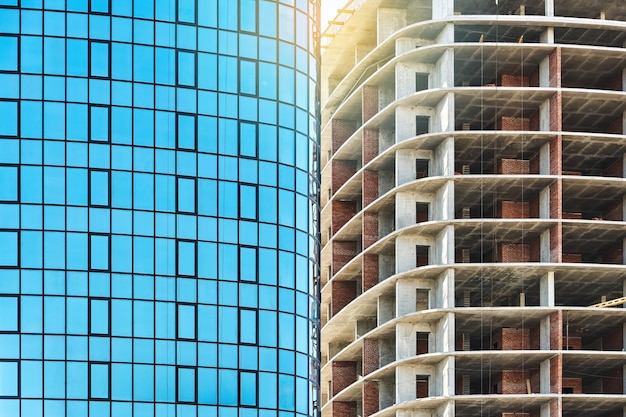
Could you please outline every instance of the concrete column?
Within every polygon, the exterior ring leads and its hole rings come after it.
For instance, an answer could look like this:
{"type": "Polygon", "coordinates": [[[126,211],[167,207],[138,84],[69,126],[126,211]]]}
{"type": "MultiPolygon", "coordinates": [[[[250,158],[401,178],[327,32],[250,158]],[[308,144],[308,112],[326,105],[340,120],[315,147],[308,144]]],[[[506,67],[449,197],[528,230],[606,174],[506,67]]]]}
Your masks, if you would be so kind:
{"type": "Polygon", "coordinates": [[[396,369],[396,404],[399,404],[403,402],[415,400],[416,396],[416,374],[412,366],[398,366],[396,369]]]}
{"type": "Polygon", "coordinates": [[[455,273],[454,269],[448,269],[437,278],[435,292],[436,296],[434,308],[455,308],[455,295],[454,291],[455,287],[455,273]]]}
{"type": "Polygon", "coordinates": [[[395,311],[394,304],[395,301],[393,296],[383,297],[382,296],[378,298],[377,314],[378,320],[377,325],[380,326],[385,323],[393,319],[395,311]]]}
{"type": "Polygon", "coordinates": [[[554,16],[554,0],[545,0],[545,16],[548,17],[554,16]]]}
{"type": "MultiPolygon", "coordinates": [[[[417,237],[398,237],[396,241],[396,273],[402,273],[416,268],[416,246],[419,245],[428,246],[432,247],[434,242],[428,237],[419,236],[417,237]]],[[[429,259],[433,259],[432,248],[429,255],[429,259]]]]}
{"type": "Polygon", "coordinates": [[[437,190],[433,204],[433,208],[434,218],[438,220],[450,220],[454,219],[454,181],[449,181],[443,186],[437,190]]]}
{"type": "Polygon", "coordinates": [[[454,226],[450,225],[442,230],[436,237],[434,251],[435,251],[434,258],[435,263],[440,264],[453,264],[455,261],[455,254],[454,241],[455,237],[454,226]]]}
{"type": "Polygon", "coordinates": [[[437,323],[437,327],[436,331],[438,336],[437,338],[438,342],[437,351],[440,352],[455,352],[455,317],[453,313],[448,313],[441,318],[437,323]]]}
{"type": "Polygon", "coordinates": [[[448,357],[438,364],[436,371],[436,375],[441,376],[441,380],[436,381],[435,391],[434,395],[441,396],[451,396],[455,395],[455,361],[454,357],[448,357]]]}
{"type": "Polygon", "coordinates": [[[406,14],[406,9],[378,8],[377,25],[377,44],[379,45],[385,41],[390,36],[399,29],[403,28],[407,25],[406,14]]]}
{"type": "Polygon", "coordinates": [[[396,281],[396,316],[401,317],[412,313],[416,311],[416,294],[417,282],[413,279],[404,279],[396,281]]]}
{"type": "Polygon", "coordinates": [[[396,360],[401,360],[409,358],[415,356],[416,350],[416,341],[415,332],[412,324],[408,323],[399,323],[396,327],[396,360]]]}
{"type": "Polygon", "coordinates": [[[431,124],[433,132],[437,132],[454,131],[455,129],[454,123],[455,117],[455,106],[454,95],[453,93],[449,93],[438,103],[435,109],[434,121],[431,124]]]}
{"type": "Polygon", "coordinates": [[[540,321],[540,350],[550,350],[550,317],[546,317],[540,321]]]}
{"type": "MultiPolygon", "coordinates": [[[[416,136],[416,116],[423,116],[432,118],[433,114],[433,110],[431,108],[419,106],[400,106],[396,108],[395,116],[396,136],[396,143],[399,143],[405,140],[410,139],[416,136]]],[[[432,130],[432,120],[430,120],[429,132],[432,130]]]]}
{"type": "Polygon", "coordinates": [[[454,49],[448,48],[442,55],[436,63],[433,75],[432,86],[435,88],[445,88],[454,87],[455,83],[454,78],[454,49]]]}
{"type": "Polygon", "coordinates": [[[544,275],[540,279],[540,306],[545,307],[555,307],[555,300],[554,277],[554,272],[551,271],[544,275]]]}
{"type": "Polygon", "coordinates": [[[432,0],[432,16],[433,20],[440,19],[450,16],[454,15],[454,0],[432,0]]]}
{"type": "Polygon", "coordinates": [[[454,176],[454,155],[455,145],[453,137],[448,137],[435,149],[432,167],[432,172],[434,176],[454,176]]]}
{"type": "Polygon", "coordinates": [[[540,367],[540,394],[550,394],[550,360],[548,359],[541,362],[540,367]]]}

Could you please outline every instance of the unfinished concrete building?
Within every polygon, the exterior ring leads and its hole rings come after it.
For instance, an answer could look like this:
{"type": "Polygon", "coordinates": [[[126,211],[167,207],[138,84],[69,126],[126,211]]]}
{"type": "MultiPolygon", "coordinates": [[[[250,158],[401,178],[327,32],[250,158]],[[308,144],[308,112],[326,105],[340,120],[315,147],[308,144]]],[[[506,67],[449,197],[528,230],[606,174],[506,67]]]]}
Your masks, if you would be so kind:
{"type": "Polygon", "coordinates": [[[322,183],[322,412],[325,417],[506,417],[625,417],[626,309],[619,299],[626,294],[625,238],[626,150],[626,1],[617,0],[353,0],[344,7],[326,32],[323,60],[322,183]]]}

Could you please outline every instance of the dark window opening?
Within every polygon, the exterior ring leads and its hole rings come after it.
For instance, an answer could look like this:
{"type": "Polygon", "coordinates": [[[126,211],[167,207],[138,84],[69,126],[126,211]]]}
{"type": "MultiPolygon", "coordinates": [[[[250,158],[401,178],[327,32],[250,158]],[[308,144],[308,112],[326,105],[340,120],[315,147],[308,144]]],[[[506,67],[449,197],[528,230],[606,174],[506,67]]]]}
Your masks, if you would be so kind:
{"type": "Polygon", "coordinates": [[[429,160],[427,159],[417,159],[416,162],[416,179],[424,178],[428,176],[429,172],[429,160]]]}
{"type": "Polygon", "coordinates": [[[429,264],[429,246],[416,246],[416,267],[418,267],[425,266],[429,264]]]}
{"type": "Polygon", "coordinates": [[[427,90],[429,87],[429,74],[427,73],[416,73],[416,92],[419,91],[427,90]]]}
{"type": "Polygon", "coordinates": [[[425,398],[429,396],[429,376],[425,375],[420,375],[416,376],[416,397],[419,398],[425,398]]]}
{"type": "Polygon", "coordinates": [[[429,132],[429,117],[427,116],[416,116],[416,136],[423,134],[425,134],[429,132]]]}
{"type": "Polygon", "coordinates": [[[427,203],[416,203],[416,223],[418,223],[425,222],[429,220],[429,204],[427,203]]]}
{"type": "Polygon", "coordinates": [[[428,344],[429,340],[429,333],[425,332],[417,332],[416,335],[417,343],[416,350],[416,355],[425,354],[429,352],[428,344]]]}

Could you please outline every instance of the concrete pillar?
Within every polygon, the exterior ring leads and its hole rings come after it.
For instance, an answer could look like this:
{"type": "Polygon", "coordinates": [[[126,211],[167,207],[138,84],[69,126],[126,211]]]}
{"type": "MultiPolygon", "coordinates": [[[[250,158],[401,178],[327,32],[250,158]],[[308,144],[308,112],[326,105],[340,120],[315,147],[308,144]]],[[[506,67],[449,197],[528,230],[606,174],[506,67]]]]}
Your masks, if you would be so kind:
{"type": "Polygon", "coordinates": [[[455,146],[453,137],[448,137],[435,149],[432,166],[432,172],[433,176],[450,176],[454,175],[454,154],[455,146]]]}
{"type": "Polygon", "coordinates": [[[438,132],[455,131],[455,126],[454,122],[455,120],[455,106],[454,95],[453,93],[449,93],[439,102],[435,108],[435,113],[433,122],[431,124],[433,132],[438,132]]]}
{"type": "Polygon", "coordinates": [[[554,0],[545,0],[545,16],[548,17],[554,16],[554,0]]]}
{"type": "Polygon", "coordinates": [[[398,318],[412,313],[416,311],[416,295],[417,281],[413,279],[404,279],[396,281],[396,314],[398,318]]]}
{"type": "Polygon", "coordinates": [[[455,317],[453,313],[448,313],[441,318],[437,323],[436,332],[438,336],[437,338],[438,344],[436,348],[438,352],[455,352],[455,317]]]}
{"type": "Polygon", "coordinates": [[[435,241],[434,256],[435,263],[440,264],[451,264],[455,263],[455,244],[454,246],[455,235],[454,226],[450,225],[442,230],[436,237],[435,241]]]}
{"type": "Polygon", "coordinates": [[[455,385],[456,381],[455,376],[455,360],[452,356],[447,358],[442,361],[437,365],[436,374],[442,378],[436,381],[435,391],[434,395],[447,397],[455,395],[455,385]]]}
{"type": "Polygon", "coordinates": [[[454,87],[455,83],[454,76],[454,48],[450,48],[446,50],[435,64],[435,70],[433,74],[432,86],[435,88],[447,88],[454,87]]]}
{"type": "Polygon", "coordinates": [[[414,326],[410,323],[399,323],[396,327],[396,359],[401,360],[409,358],[415,356],[416,352],[416,339],[415,335],[414,326]]]}
{"type": "MultiPolygon", "coordinates": [[[[400,106],[396,108],[395,116],[396,136],[396,143],[399,143],[405,140],[410,139],[416,136],[416,116],[433,117],[433,111],[431,108],[419,106],[400,106]]],[[[432,120],[430,120],[429,127],[429,131],[432,131],[432,120]]]]}
{"type": "Polygon", "coordinates": [[[393,296],[388,296],[384,297],[382,296],[378,298],[377,315],[378,320],[376,325],[380,326],[385,323],[391,320],[395,317],[395,309],[394,307],[395,301],[393,296]]]}
{"type": "Polygon", "coordinates": [[[440,19],[450,16],[454,15],[454,0],[432,0],[432,16],[433,20],[440,19]]]}
{"type": "MultiPolygon", "coordinates": [[[[434,242],[430,238],[419,236],[417,237],[398,237],[396,241],[396,246],[395,250],[396,254],[396,273],[402,273],[416,268],[416,245],[432,246],[434,242]]],[[[432,249],[429,254],[429,258],[432,259],[432,249]]]]}
{"type": "Polygon", "coordinates": [[[412,193],[408,192],[400,192],[396,194],[395,222],[397,230],[416,224],[416,206],[415,199],[412,193]]]}
{"type": "Polygon", "coordinates": [[[540,394],[550,394],[550,360],[548,359],[541,362],[540,367],[540,394]]]}
{"type": "Polygon", "coordinates": [[[406,14],[406,9],[378,8],[377,25],[377,44],[379,45],[385,41],[388,37],[398,30],[405,27],[407,25],[406,14]]]}
{"type": "Polygon", "coordinates": [[[555,307],[555,299],[554,276],[554,272],[550,271],[544,275],[540,279],[540,306],[545,307],[555,307]]]}
{"type": "Polygon", "coordinates": [[[435,292],[436,298],[434,308],[455,308],[455,270],[450,268],[437,277],[435,292]]]}
{"type": "Polygon", "coordinates": [[[403,402],[415,400],[416,396],[416,374],[412,366],[398,366],[396,369],[396,404],[399,404],[403,402]]]}
{"type": "Polygon", "coordinates": [[[540,350],[550,350],[550,317],[546,317],[541,320],[540,325],[540,350]]]}
{"type": "Polygon", "coordinates": [[[439,220],[450,220],[454,219],[454,181],[448,181],[447,183],[437,190],[433,204],[434,207],[432,208],[434,216],[433,218],[439,220]]]}

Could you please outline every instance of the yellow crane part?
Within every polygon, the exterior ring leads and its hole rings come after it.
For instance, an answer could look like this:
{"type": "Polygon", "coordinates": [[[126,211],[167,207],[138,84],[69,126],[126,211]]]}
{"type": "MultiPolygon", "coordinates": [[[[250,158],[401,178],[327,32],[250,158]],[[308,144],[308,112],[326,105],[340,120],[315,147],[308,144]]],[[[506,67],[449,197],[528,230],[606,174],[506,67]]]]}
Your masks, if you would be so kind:
{"type": "Polygon", "coordinates": [[[620,298],[619,298],[603,302],[588,306],[589,307],[603,308],[604,307],[611,307],[624,304],[626,303],[626,297],[622,297],[620,298]]]}

